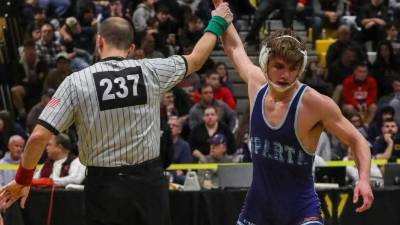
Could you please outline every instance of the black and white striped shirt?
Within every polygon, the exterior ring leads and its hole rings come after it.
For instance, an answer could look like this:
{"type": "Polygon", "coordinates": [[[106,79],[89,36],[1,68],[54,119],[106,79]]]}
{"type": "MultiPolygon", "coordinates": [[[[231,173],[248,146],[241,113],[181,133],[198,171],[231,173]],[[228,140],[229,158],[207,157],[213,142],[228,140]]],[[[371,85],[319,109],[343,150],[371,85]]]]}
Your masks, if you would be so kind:
{"type": "Polygon", "coordinates": [[[160,99],[163,93],[169,90],[183,79],[187,71],[187,63],[185,58],[181,56],[172,56],[165,59],[153,59],[131,60],[114,57],[108,58],[78,72],[73,73],[64,80],[40,116],[39,123],[55,133],[63,131],[75,124],[78,133],[79,141],[78,145],[80,162],[87,166],[112,167],[127,165],[133,165],[159,157],[160,127],[160,99]]]}

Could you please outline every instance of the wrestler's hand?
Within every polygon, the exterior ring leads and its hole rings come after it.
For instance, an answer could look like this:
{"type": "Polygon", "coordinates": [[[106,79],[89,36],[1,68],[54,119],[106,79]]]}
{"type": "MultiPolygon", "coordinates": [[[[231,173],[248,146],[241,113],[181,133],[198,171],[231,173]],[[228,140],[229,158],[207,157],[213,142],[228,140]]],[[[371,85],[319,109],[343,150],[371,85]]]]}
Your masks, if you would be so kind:
{"type": "Polygon", "coordinates": [[[230,24],[231,23],[233,19],[233,15],[231,11],[230,12],[229,4],[225,2],[216,7],[216,9],[212,11],[212,16],[218,16],[223,17],[228,24],[230,24]]]}
{"type": "Polygon", "coordinates": [[[353,203],[355,204],[358,202],[360,194],[362,198],[362,206],[356,208],[356,212],[360,213],[365,211],[371,207],[373,202],[374,197],[373,195],[369,181],[361,180],[359,181],[358,181],[354,189],[353,198],[353,203]]]}
{"type": "Polygon", "coordinates": [[[223,0],[213,0],[214,7],[217,8],[222,2],[223,4],[223,0]]]}

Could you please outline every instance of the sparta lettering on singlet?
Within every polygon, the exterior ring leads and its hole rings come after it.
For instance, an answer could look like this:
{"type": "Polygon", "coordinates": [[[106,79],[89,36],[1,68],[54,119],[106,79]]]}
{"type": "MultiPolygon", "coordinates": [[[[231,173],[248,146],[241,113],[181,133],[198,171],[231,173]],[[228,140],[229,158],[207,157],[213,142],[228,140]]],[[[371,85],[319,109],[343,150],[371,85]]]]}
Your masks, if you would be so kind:
{"type": "Polygon", "coordinates": [[[274,127],[270,124],[264,116],[264,101],[268,91],[268,85],[265,85],[258,91],[251,116],[250,134],[251,144],[251,152],[253,164],[253,179],[252,184],[246,198],[244,207],[239,219],[238,224],[252,225],[270,224],[291,225],[300,224],[303,219],[309,217],[316,217],[320,216],[320,205],[319,200],[314,188],[314,183],[312,171],[314,156],[307,151],[299,140],[296,126],[297,122],[299,105],[307,86],[302,83],[289,103],[288,109],[281,123],[274,127]]]}

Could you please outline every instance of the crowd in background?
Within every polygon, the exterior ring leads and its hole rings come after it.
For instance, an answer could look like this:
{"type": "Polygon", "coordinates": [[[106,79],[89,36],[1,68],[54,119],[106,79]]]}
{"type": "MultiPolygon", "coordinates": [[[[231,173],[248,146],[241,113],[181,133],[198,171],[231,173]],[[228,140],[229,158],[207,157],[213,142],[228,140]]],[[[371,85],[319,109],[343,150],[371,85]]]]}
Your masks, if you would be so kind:
{"type": "MultiPolygon", "coordinates": [[[[34,127],[39,116],[64,78],[96,62],[98,57],[95,51],[96,32],[101,21],[112,16],[123,17],[134,24],[136,49],[128,56],[133,59],[168,57],[172,55],[190,53],[209,20],[212,7],[212,1],[190,0],[145,0],[141,1],[115,0],[104,1],[82,0],[25,0],[21,10],[20,20],[25,39],[19,49],[20,61],[8,76],[15,112],[0,111],[0,151],[2,164],[18,164],[27,138],[34,127]]],[[[318,61],[310,61],[302,81],[323,94],[331,96],[341,108],[344,114],[370,143],[371,153],[375,158],[394,160],[400,156],[400,135],[397,128],[400,123],[400,65],[397,59],[400,53],[399,24],[400,2],[393,0],[290,0],[286,1],[270,0],[260,0],[255,10],[248,1],[228,0],[235,15],[235,26],[240,30],[240,24],[236,22],[243,15],[254,15],[250,30],[244,41],[247,46],[260,44],[259,32],[266,19],[283,19],[283,27],[292,27],[295,18],[312,31],[310,46],[314,47],[315,40],[323,38],[327,29],[336,31],[337,40],[327,49],[325,66],[318,61]],[[376,57],[371,61],[369,52],[375,52],[376,57]]],[[[190,76],[164,95],[161,104],[162,126],[172,144],[169,151],[173,151],[172,163],[245,162],[251,161],[248,142],[248,131],[249,109],[238,116],[234,87],[226,64],[209,59],[199,72],[190,76]]],[[[61,153],[55,156],[48,149],[40,161],[54,170],[39,172],[38,177],[54,177],[57,181],[66,163],[76,163],[75,171],[85,171],[74,161],[79,152],[75,130],[72,126],[64,137],[56,137],[49,146],[55,145],[61,153]]],[[[334,160],[351,159],[351,150],[323,131],[317,153],[324,160],[334,160]]],[[[183,171],[174,172],[176,180],[182,182],[183,171]]],[[[2,179],[1,185],[9,181],[2,179]]]]}

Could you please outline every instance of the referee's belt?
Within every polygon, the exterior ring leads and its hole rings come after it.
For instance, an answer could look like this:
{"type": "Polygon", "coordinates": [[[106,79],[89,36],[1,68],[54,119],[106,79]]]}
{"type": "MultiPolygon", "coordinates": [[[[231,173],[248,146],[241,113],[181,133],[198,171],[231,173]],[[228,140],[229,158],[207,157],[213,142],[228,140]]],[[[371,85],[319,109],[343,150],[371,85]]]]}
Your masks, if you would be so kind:
{"type": "Polygon", "coordinates": [[[117,167],[102,167],[88,166],[87,169],[87,176],[110,176],[129,175],[138,175],[148,173],[149,170],[153,170],[157,168],[161,168],[161,162],[159,158],[157,158],[135,165],[129,165],[117,167]]]}

